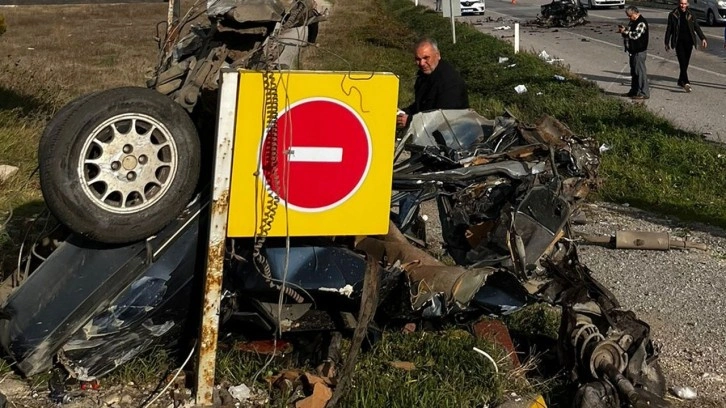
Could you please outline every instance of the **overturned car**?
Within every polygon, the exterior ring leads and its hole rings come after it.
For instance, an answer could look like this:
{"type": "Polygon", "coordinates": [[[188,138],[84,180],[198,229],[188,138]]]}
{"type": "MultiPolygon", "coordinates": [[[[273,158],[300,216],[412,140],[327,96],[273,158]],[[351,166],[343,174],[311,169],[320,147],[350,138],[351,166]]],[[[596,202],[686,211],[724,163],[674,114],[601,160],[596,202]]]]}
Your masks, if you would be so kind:
{"type": "Polygon", "coordinates": [[[178,215],[198,190],[199,178],[209,174],[212,161],[210,155],[214,137],[220,70],[224,68],[245,68],[271,71],[290,68],[300,47],[316,41],[318,23],[326,17],[316,10],[312,1],[298,0],[287,2],[276,0],[251,1],[235,0],[208,0],[206,12],[209,23],[191,25],[189,34],[181,36],[181,31],[200,11],[193,7],[177,25],[171,25],[165,37],[159,41],[160,59],[147,88],[131,87],[112,89],[83,96],[67,104],[48,124],[41,138],[38,151],[41,189],[52,214],[74,232],[98,242],[120,244],[142,240],[158,232],[178,215]]]}
{"type": "MultiPolygon", "coordinates": [[[[328,237],[281,239],[269,238],[258,248],[252,238],[226,241],[221,322],[239,329],[252,328],[255,333],[307,331],[344,331],[368,322],[358,314],[366,276],[375,276],[378,289],[374,322],[382,326],[413,319],[474,319],[485,314],[506,314],[533,302],[546,302],[563,308],[558,343],[560,362],[579,386],[575,407],[668,406],[663,397],[666,382],[658,366],[658,349],[651,340],[649,326],[621,307],[609,291],[593,279],[588,268],[579,262],[568,224],[573,211],[596,184],[599,156],[595,141],[575,135],[554,118],[546,117],[529,127],[507,114],[490,121],[470,110],[426,112],[416,115],[397,145],[393,179],[392,222],[388,235],[339,239],[328,237]],[[425,229],[421,227],[420,208],[432,199],[436,202],[442,229],[442,240],[457,266],[446,265],[409,242],[426,245],[425,229]]],[[[6,301],[0,326],[0,341],[25,375],[32,375],[59,363],[74,377],[85,380],[97,379],[155,344],[174,345],[183,333],[198,327],[192,293],[198,293],[206,249],[209,197],[202,192],[160,232],[144,241],[118,246],[101,245],[75,233],[63,241],[6,301]]]]}

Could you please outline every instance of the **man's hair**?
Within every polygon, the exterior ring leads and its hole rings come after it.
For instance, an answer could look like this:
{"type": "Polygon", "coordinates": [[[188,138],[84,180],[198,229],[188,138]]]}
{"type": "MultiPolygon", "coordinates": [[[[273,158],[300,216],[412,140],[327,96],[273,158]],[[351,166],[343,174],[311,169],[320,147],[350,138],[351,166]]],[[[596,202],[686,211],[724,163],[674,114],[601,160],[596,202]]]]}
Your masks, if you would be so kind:
{"type": "Polygon", "coordinates": [[[628,15],[639,13],[638,7],[631,5],[627,7],[626,8],[625,10],[628,15]]]}
{"type": "Polygon", "coordinates": [[[428,37],[422,37],[415,43],[414,50],[416,50],[420,47],[425,44],[429,44],[434,50],[438,52],[439,51],[438,46],[436,40],[433,39],[428,37]]]}

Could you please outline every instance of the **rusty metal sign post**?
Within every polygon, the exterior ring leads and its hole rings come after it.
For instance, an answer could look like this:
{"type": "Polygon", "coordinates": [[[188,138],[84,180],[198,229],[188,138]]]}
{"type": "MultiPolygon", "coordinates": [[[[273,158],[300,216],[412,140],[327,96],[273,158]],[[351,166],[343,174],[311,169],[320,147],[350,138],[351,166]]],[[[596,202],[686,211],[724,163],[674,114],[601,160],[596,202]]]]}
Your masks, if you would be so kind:
{"type": "Polygon", "coordinates": [[[234,139],[234,127],[238,90],[238,76],[235,71],[222,72],[221,83],[229,85],[220,87],[217,139],[215,150],[212,201],[209,231],[204,292],[196,382],[195,404],[199,406],[212,406],[216,363],[216,350],[217,346],[224,256],[227,231],[229,199],[234,139]]]}

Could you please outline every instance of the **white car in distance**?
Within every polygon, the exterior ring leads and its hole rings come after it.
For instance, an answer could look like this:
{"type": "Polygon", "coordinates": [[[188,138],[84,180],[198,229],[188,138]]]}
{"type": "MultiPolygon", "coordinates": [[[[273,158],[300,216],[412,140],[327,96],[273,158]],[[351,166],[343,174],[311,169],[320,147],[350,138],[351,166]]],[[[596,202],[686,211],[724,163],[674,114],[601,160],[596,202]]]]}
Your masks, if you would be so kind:
{"type": "Polygon", "coordinates": [[[484,15],[485,11],[485,5],[484,0],[460,0],[460,11],[462,15],[469,14],[484,15]]]}

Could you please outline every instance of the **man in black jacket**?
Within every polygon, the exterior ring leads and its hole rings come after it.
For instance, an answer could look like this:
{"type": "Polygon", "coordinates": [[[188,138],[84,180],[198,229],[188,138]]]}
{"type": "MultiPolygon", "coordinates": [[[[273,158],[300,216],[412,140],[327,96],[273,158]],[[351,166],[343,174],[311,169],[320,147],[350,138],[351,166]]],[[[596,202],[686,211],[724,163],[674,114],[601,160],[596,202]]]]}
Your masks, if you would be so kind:
{"type": "Polygon", "coordinates": [[[629,92],[623,95],[638,100],[649,99],[649,88],[646,68],[645,64],[647,56],[647,52],[649,37],[649,30],[647,21],[640,13],[637,7],[633,6],[628,6],[625,10],[629,20],[627,28],[619,24],[617,32],[623,36],[626,51],[629,55],[629,60],[631,75],[631,87],[629,92]]]}
{"type": "Polygon", "coordinates": [[[692,88],[688,77],[687,72],[693,48],[698,44],[696,34],[700,40],[702,48],[707,48],[707,43],[706,38],[699,25],[688,7],[688,0],[679,0],[679,6],[669,13],[665,37],[665,48],[668,52],[671,48],[675,49],[676,54],[679,64],[680,72],[677,84],[687,92],[691,92],[692,88]]]}
{"type": "Polygon", "coordinates": [[[396,124],[401,127],[407,126],[410,116],[420,112],[436,109],[464,109],[469,108],[467,89],[465,83],[457,71],[448,63],[441,58],[436,41],[425,37],[417,42],[415,48],[415,60],[419,69],[414,87],[415,99],[411,105],[403,109],[403,113],[399,113],[396,124]]]}

